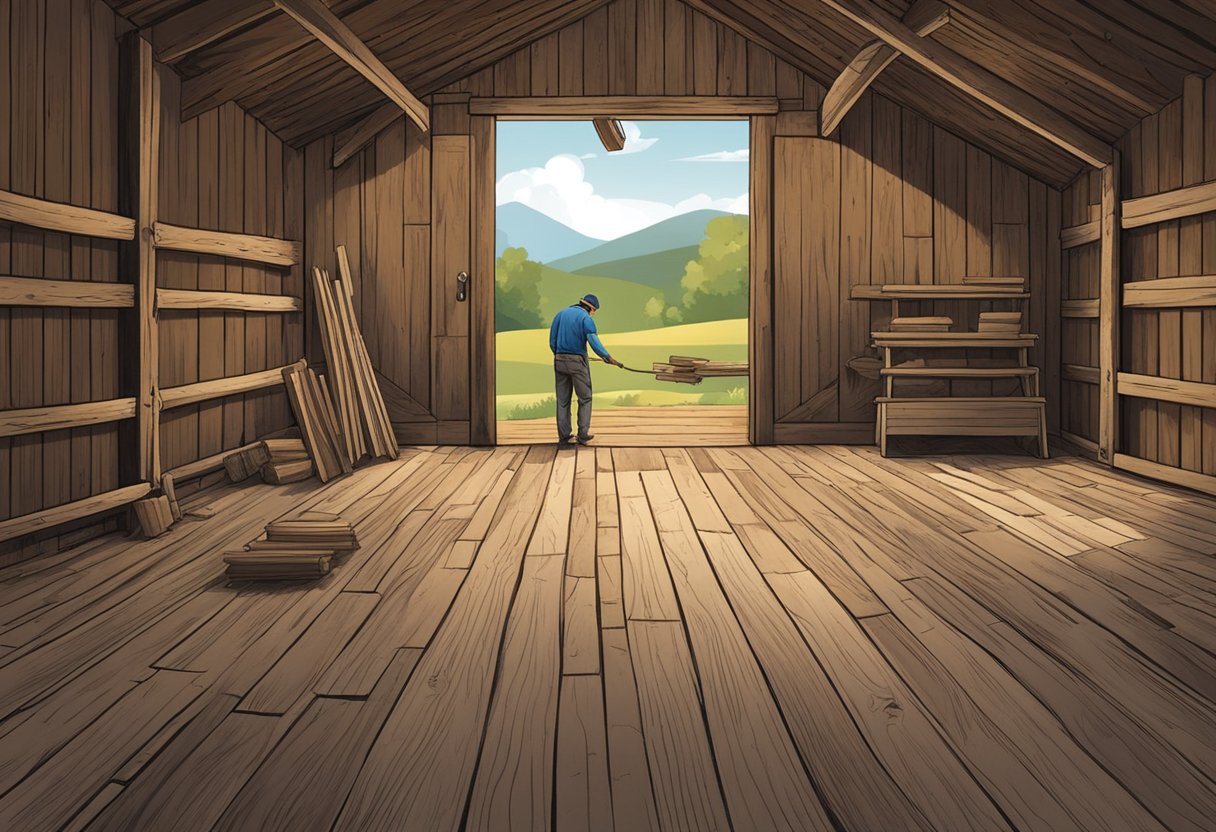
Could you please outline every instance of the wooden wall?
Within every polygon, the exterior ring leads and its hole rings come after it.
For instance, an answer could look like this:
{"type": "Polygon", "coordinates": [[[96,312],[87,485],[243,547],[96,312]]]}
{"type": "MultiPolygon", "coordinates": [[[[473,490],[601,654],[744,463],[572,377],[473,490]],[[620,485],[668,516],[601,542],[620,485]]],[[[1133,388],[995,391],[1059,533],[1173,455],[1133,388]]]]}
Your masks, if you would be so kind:
{"type": "MultiPolygon", "coordinates": [[[[1096,304],[1092,304],[1083,318],[1076,311],[1053,320],[1060,329],[1061,350],[1060,425],[1062,431],[1090,442],[1098,442],[1099,420],[1099,390],[1097,381],[1099,361],[1099,324],[1096,304]]],[[[1066,309],[1069,301],[1091,301],[1099,298],[1100,247],[1098,240],[1065,249],[1062,253],[1061,303],[1066,309]]],[[[1101,199],[1101,171],[1095,169],[1084,173],[1062,192],[1062,226],[1077,227],[1092,221],[1101,199]]]]}
{"type": "MultiPolygon", "coordinates": [[[[1118,143],[1123,155],[1122,184],[1124,198],[1144,196],[1216,179],[1216,77],[1187,77],[1183,96],[1146,118],[1118,143]]],[[[1216,308],[1126,310],[1123,315],[1121,369],[1126,372],[1212,384],[1216,382],[1216,308]]],[[[1127,454],[1175,468],[1216,476],[1216,407],[1201,407],[1122,396],[1120,449],[1127,454]]],[[[1122,282],[1216,273],[1216,212],[1124,231],[1122,241],[1122,282]]]]}
{"type": "MultiPolygon", "coordinates": [[[[303,221],[303,157],[231,102],[183,123],[180,119],[180,82],[174,71],[160,65],[162,120],[159,211],[161,221],[184,226],[301,239],[303,221]]],[[[259,371],[288,364],[304,356],[303,315],[297,314],[179,310],[162,310],[159,314],[159,386],[163,388],[259,371]]],[[[167,410],[161,414],[162,467],[166,470],[240,445],[295,424],[283,391],[278,387],[167,410]]],[[[163,288],[213,290],[303,297],[303,265],[290,270],[214,256],[164,251],[157,252],[157,284],[163,288]]]]}
{"type": "MultiPolygon", "coordinates": [[[[1058,298],[1059,193],[883,97],[866,94],[831,140],[815,137],[822,86],[771,54],[676,0],[619,0],[443,90],[433,111],[434,135],[469,134],[473,129],[459,96],[653,95],[749,95],[778,97],[782,108],[767,135],[799,145],[809,167],[799,169],[808,190],[814,193],[817,214],[800,213],[794,223],[816,237],[823,268],[813,276],[807,269],[800,319],[811,320],[812,344],[777,343],[775,353],[801,359],[813,350],[822,371],[797,392],[799,404],[834,383],[840,394],[810,420],[783,427],[783,440],[871,440],[877,386],[844,365],[867,350],[869,329],[883,322],[886,305],[849,301],[849,286],[869,282],[959,282],[964,275],[1028,275],[1031,287],[1030,328],[1044,337],[1033,358],[1043,368],[1054,428],[1058,388],[1058,338],[1046,325],[1048,304],[1058,298]]],[[[333,139],[318,140],[306,148],[306,263],[333,266],[333,245],[347,243],[356,270],[356,299],[373,361],[406,401],[428,410],[432,393],[429,304],[434,291],[446,291],[443,277],[428,274],[433,236],[430,187],[434,165],[430,140],[401,120],[338,170],[330,170],[333,139]]],[[[788,375],[804,379],[812,376],[793,366],[788,375]]],[[[964,322],[959,307],[943,310],[964,322]]]]}
{"type": "MultiPolygon", "coordinates": [[[[800,137],[797,125],[787,132],[779,114],[776,127],[773,222],[777,441],[872,441],[874,404],[880,385],[846,366],[851,358],[868,353],[869,331],[886,327],[890,304],[849,301],[851,286],[870,283],[960,283],[964,276],[1021,276],[1029,279],[1028,330],[1042,336],[1031,357],[1043,372],[1043,388],[1052,407],[1058,398],[1058,343],[1054,327],[1046,327],[1049,300],[1058,297],[1059,193],[882,96],[866,94],[850,112],[836,134],[828,138],[800,137]]],[[[933,307],[904,303],[900,314],[941,314],[953,317],[956,329],[975,329],[977,313],[991,305],[941,301],[933,307]]],[[[953,382],[956,396],[1011,392],[989,382],[953,382]]]]}
{"type": "MultiPolygon", "coordinates": [[[[0,47],[7,53],[0,63],[0,189],[111,211],[118,210],[117,171],[118,50],[113,12],[98,0],[0,0],[0,47]]],[[[118,311],[0,307],[0,409],[105,400],[118,396],[118,311]]],[[[0,439],[0,520],[114,489],[118,484],[117,429],[113,424],[0,439]]],[[[130,281],[118,272],[117,243],[0,223],[0,274],[109,282],[130,281]]]]}
{"type": "MultiPolygon", "coordinates": [[[[101,0],[0,0],[0,39],[7,55],[0,65],[0,189],[114,212],[118,210],[119,33],[127,26],[101,0]]],[[[182,225],[300,237],[302,233],[302,158],[233,104],[181,125],[178,113],[179,81],[171,70],[157,66],[163,95],[160,218],[182,225]]],[[[119,397],[119,316],[117,310],[2,307],[0,317],[0,409],[79,403],[119,397]]],[[[118,428],[110,424],[0,439],[0,521],[110,491],[119,485],[118,428]]],[[[285,364],[302,355],[301,316],[176,312],[161,313],[159,378],[162,388],[285,364]]],[[[166,469],[291,424],[280,393],[265,393],[166,411],[162,416],[162,460],[166,469]]],[[[117,243],[0,223],[0,275],[132,283],[133,275],[120,274],[117,243]]],[[[159,252],[159,286],[301,294],[300,270],[290,274],[224,259],[159,252]]],[[[28,546],[20,539],[4,546],[28,546]]]]}

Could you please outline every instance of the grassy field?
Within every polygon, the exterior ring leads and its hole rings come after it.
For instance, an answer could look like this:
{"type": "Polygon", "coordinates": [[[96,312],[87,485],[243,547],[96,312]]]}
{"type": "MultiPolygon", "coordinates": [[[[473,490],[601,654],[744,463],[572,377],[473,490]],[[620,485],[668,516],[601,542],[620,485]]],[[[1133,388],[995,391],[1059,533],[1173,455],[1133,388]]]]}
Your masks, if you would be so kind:
{"type": "MultiPolygon", "coordinates": [[[[654,361],[665,361],[671,354],[688,355],[716,360],[743,362],[747,360],[747,319],[741,319],[675,326],[620,333],[609,332],[597,314],[601,340],[612,355],[631,367],[648,370],[654,361]]],[[[549,349],[547,329],[505,332],[497,334],[497,409],[499,418],[536,418],[552,412],[553,394],[552,354],[549,349]]],[[[659,381],[650,376],[629,372],[594,361],[590,365],[597,407],[628,406],[658,406],[682,404],[745,404],[747,400],[747,378],[709,379],[696,386],[659,381]]]]}

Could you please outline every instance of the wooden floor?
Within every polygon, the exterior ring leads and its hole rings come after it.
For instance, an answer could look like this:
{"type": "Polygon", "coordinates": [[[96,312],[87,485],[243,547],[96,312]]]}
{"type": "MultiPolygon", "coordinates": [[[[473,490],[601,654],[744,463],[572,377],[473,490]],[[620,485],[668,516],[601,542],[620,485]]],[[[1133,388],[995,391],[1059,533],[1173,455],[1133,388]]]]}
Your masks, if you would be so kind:
{"type": "MultiPolygon", "coordinates": [[[[716,405],[712,406],[682,406],[609,408],[593,411],[592,430],[596,447],[662,447],[678,443],[685,447],[737,446],[748,444],[748,406],[716,405]]],[[[497,422],[497,442],[501,445],[544,444],[557,442],[555,418],[547,417],[542,419],[520,420],[501,420],[497,422]]]]}
{"type": "Polygon", "coordinates": [[[566,449],[415,449],[327,485],[230,487],[198,498],[199,513],[154,542],[112,538],[0,571],[0,829],[209,830],[779,830],[1210,830],[1216,813],[1216,502],[1064,457],[1043,463],[1020,455],[882,459],[872,448],[566,449]],[[254,538],[267,520],[309,508],[339,512],[354,522],[363,545],[319,584],[226,587],[220,553],[254,538]]]}

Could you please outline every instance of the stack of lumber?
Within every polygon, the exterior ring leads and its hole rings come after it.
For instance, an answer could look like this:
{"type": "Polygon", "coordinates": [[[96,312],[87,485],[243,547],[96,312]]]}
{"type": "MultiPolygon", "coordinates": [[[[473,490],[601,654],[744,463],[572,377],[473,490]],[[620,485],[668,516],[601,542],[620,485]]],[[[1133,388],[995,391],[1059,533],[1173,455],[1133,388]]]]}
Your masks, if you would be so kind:
{"type": "Polygon", "coordinates": [[[1025,291],[1025,277],[984,276],[966,276],[962,281],[964,285],[986,286],[1011,291],[1025,291]]]}
{"type": "Polygon", "coordinates": [[[352,470],[352,461],[346,454],[344,437],[336,415],[327,382],[302,361],[283,369],[284,387],[301,432],[303,443],[316,469],[319,479],[324,482],[352,470]]]}
{"type": "Polygon", "coordinates": [[[303,580],[321,578],[331,571],[332,553],[305,551],[280,550],[271,553],[240,551],[225,553],[226,575],[230,580],[303,580]]]}
{"type": "Polygon", "coordinates": [[[894,317],[890,323],[890,331],[895,332],[947,332],[953,324],[953,319],[947,316],[926,316],[908,317],[894,317]]]}
{"type": "Polygon", "coordinates": [[[269,460],[261,468],[262,479],[268,484],[283,484],[300,481],[311,477],[314,472],[314,466],[302,439],[273,439],[264,441],[269,454],[269,460]]]}
{"type": "Polygon", "coordinates": [[[330,572],[335,557],[358,548],[357,536],[351,524],[332,514],[317,512],[306,512],[298,517],[270,522],[265,528],[265,537],[248,543],[245,551],[226,552],[224,556],[227,578],[234,580],[302,580],[322,577],[330,572]]]}
{"type": "Polygon", "coordinates": [[[667,362],[655,362],[651,367],[658,380],[692,384],[698,384],[705,378],[740,376],[748,376],[748,364],[744,362],[726,362],[694,357],[672,355],[667,362]]]}
{"type": "Polygon", "coordinates": [[[339,245],[337,252],[341,279],[331,280],[327,271],[313,268],[313,287],[324,353],[335,396],[337,420],[341,436],[340,455],[352,465],[364,456],[398,458],[398,447],[385,404],[354,311],[350,266],[345,247],[339,245]]]}
{"type": "Polygon", "coordinates": [[[980,312],[979,317],[978,332],[1020,333],[1022,324],[1022,312],[980,312]]]}

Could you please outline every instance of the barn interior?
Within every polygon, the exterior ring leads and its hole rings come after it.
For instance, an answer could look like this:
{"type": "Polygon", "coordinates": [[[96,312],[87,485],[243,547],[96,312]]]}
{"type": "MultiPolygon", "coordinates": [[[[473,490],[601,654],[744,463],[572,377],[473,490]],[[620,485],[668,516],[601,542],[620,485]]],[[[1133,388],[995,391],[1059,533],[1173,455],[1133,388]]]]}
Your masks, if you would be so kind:
{"type": "MultiPolygon", "coordinates": [[[[242,0],[0,0],[0,686],[0,827],[7,829],[1208,830],[1216,813],[1216,67],[1216,8],[1204,0],[242,0]],[[500,121],[576,118],[611,142],[614,119],[747,119],[750,128],[748,398],[724,443],[704,412],[669,409],[658,432],[633,431],[624,416],[599,443],[558,447],[549,436],[500,442],[494,407],[495,134],[500,121]]],[[[695,376],[715,369],[692,362],[665,372],[695,376]]]]}

